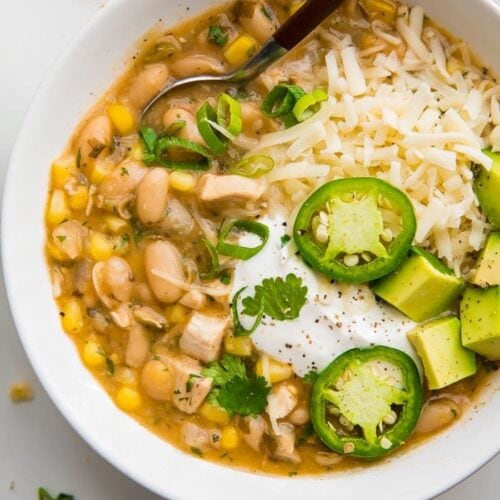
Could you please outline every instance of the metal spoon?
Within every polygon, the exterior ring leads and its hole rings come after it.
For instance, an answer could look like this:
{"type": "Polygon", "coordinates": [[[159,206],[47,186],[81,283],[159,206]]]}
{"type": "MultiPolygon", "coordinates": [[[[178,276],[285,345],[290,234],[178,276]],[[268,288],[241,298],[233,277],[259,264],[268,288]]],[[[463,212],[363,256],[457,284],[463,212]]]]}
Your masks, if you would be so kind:
{"type": "Polygon", "coordinates": [[[318,26],[326,17],[342,4],[344,0],[309,0],[276,31],[272,37],[267,40],[259,52],[242,67],[224,75],[200,75],[183,78],[167,84],[145,107],[142,114],[144,116],[154,104],[172,90],[195,83],[241,83],[251,80],[263,72],[266,68],[293,48],[318,26]]]}

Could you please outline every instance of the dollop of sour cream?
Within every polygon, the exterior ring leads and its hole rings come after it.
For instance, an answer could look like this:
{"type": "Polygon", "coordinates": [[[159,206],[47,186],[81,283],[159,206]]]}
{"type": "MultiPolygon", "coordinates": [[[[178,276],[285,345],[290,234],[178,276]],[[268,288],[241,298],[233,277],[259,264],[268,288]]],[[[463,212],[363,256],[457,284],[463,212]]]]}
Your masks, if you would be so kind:
{"type": "MultiPolygon", "coordinates": [[[[420,365],[415,352],[407,338],[407,332],[416,325],[389,305],[377,301],[367,285],[331,283],[327,278],[308,267],[299,255],[292,240],[283,245],[281,238],[292,230],[281,217],[260,219],[263,224],[269,225],[270,236],[266,245],[257,255],[246,261],[240,261],[236,266],[234,278],[234,294],[242,288],[247,287],[240,297],[253,294],[254,288],[266,278],[286,277],[290,272],[301,278],[307,289],[307,301],[300,312],[300,316],[296,320],[280,321],[265,317],[252,335],[252,339],[257,349],[283,362],[292,364],[295,373],[301,377],[312,370],[322,371],[336,356],[352,348],[379,345],[389,346],[406,352],[420,365]]],[[[239,244],[251,246],[252,236],[244,235],[239,244]]],[[[246,326],[255,319],[240,315],[246,326]]]]}

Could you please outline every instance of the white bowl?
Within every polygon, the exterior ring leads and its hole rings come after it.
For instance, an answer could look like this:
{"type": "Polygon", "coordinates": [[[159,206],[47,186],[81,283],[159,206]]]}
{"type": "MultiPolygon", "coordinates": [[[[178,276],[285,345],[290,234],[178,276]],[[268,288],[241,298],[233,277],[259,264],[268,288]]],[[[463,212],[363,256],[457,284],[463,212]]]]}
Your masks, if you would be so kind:
{"type": "MultiPolygon", "coordinates": [[[[123,70],[129,48],[160,18],[167,26],[212,4],[214,0],[142,0],[114,0],[105,7],[100,15],[69,48],[40,89],[27,117],[11,158],[4,196],[2,236],[3,265],[9,300],[16,325],[27,353],[42,383],[57,406],[79,434],[98,452],[123,472],[154,492],[172,499],[270,499],[279,495],[289,500],[306,498],[329,499],[333,494],[338,498],[357,498],[369,492],[371,498],[429,498],[452,486],[473,472],[499,451],[500,439],[500,391],[500,372],[483,394],[475,409],[449,430],[428,442],[377,466],[329,476],[282,478],[247,473],[206,462],[183,453],[156,437],[118,409],[81,363],[72,342],[62,331],[54,302],[43,252],[44,240],[44,208],[51,160],[61,152],[77,124],[90,107],[123,70]]],[[[498,64],[500,49],[500,9],[491,1],[421,0],[429,14],[455,34],[466,39],[485,62],[498,64]]]]}

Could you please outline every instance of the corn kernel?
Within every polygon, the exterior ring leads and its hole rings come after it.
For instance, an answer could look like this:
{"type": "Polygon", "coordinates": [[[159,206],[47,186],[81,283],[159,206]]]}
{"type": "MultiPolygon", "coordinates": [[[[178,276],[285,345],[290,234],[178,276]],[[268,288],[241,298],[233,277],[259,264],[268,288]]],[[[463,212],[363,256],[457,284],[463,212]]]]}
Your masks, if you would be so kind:
{"type": "Polygon", "coordinates": [[[258,360],[255,366],[256,374],[264,377],[272,384],[280,382],[289,378],[293,375],[293,370],[290,364],[283,363],[266,355],[262,355],[258,360]]]}
{"type": "Polygon", "coordinates": [[[51,173],[52,183],[54,187],[58,188],[62,188],[65,184],[75,173],[75,161],[73,156],[68,155],[57,160],[53,162],[51,169],[51,173]]]}
{"type": "Polygon", "coordinates": [[[86,208],[88,200],[88,188],[82,185],[77,187],[75,194],[70,196],[69,205],[71,209],[78,211],[84,210],[86,208]]]}
{"type": "Polygon", "coordinates": [[[89,251],[91,258],[95,261],[101,261],[106,260],[112,256],[115,245],[111,238],[102,233],[95,232],[91,234],[89,246],[89,251]]]}
{"type": "Polygon", "coordinates": [[[116,404],[123,410],[129,412],[137,410],[140,406],[142,402],[142,399],[139,393],[135,390],[128,387],[121,387],[117,392],[115,398],[116,404]]]}
{"type": "Polygon", "coordinates": [[[180,304],[175,304],[168,307],[166,311],[165,317],[169,323],[179,323],[184,321],[188,319],[190,313],[190,309],[180,304]]]}
{"type": "Polygon", "coordinates": [[[83,359],[86,365],[90,367],[97,367],[104,366],[106,358],[104,350],[102,346],[98,342],[88,340],[85,344],[83,350],[83,359]]]}
{"type": "Polygon", "coordinates": [[[240,65],[248,61],[257,51],[259,47],[258,43],[249,35],[241,35],[225,49],[224,54],[225,58],[232,64],[236,65],[240,65]]]}
{"type": "Polygon", "coordinates": [[[208,420],[219,424],[224,425],[228,424],[230,420],[229,416],[227,412],[221,408],[214,405],[207,401],[200,407],[199,413],[208,420]]]}
{"type": "Polygon", "coordinates": [[[10,399],[15,403],[19,403],[29,401],[34,398],[33,390],[31,386],[28,382],[18,382],[11,385],[9,392],[10,399]]]}
{"type": "Polygon", "coordinates": [[[135,127],[135,118],[133,114],[129,108],[121,104],[113,103],[108,108],[107,113],[113,124],[118,131],[122,135],[127,135],[133,132],[135,127]]]}
{"type": "Polygon", "coordinates": [[[245,357],[246,356],[251,356],[253,343],[250,337],[235,337],[232,335],[227,335],[224,340],[225,351],[233,355],[245,357]]]}
{"type": "Polygon", "coordinates": [[[360,4],[363,9],[371,19],[375,19],[383,21],[390,25],[395,21],[397,10],[397,3],[392,0],[360,0],[360,4]]]}
{"type": "Polygon", "coordinates": [[[305,1],[300,1],[292,4],[292,5],[290,8],[290,15],[292,15],[296,13],[305,3],[305,1]]]}
{"type": "Polygon", "coordinates": [[[192,191],[195,186],[196,182],[196,178],[192,174],[185,172],[175,171],[170,174],[169,180],[170,186],[174,189],[179,191],[184,192],[192,191]]]}
{"type": "Polygon", "coordinates": [[[240,443],[240,437],[238,432],[234,425],[227,425],[222,429],[221,440],[221,445],[224,449],[228,450],[232,450],[238,447],[240,443]]]}
{"type": "Polygon", "coordinates": [[[83,315],[81,307],[77,299],[71,298],[63,301],[60,310],[61,320],[63,328],[67,333],[78,333],[83,327],[83,315]]]}
{"type": "Polygon", "coordinates": [[[65,192],[61,189],[55,189],[50,198],[48,206],[46,215],[47,223],[52,226],[54,226],[60,223],[64,220],[70,218],[71,214],[68,204],[67,196],[65,192]]]}
{"type": "Polygon", "coordinates": [[[139,161],[143,159],[144,155],[144,149],[141,143],[138,142],[131,148],[128,154],[128,157],[132,159],[137,160],[139,161]]]}
{"type": "Polygon", "coordinates": [[[115,233],[119,233],[123,232],[129,228],[127,221],[119,217],[112,215],[108,215],[103,217],[106,225],[111,231],[115,233]]]}
{"type": "Polygon", "coordinates": [[[90,183],[97,185],[101,184],[106,177],[110,174],[114,167],[113,163],[105,159],[103,160],[98,160],[92,165],[90,177],[90,183]]]}
{"type": "Polygon", "coordinates": [[[46,245],[47,251],[50,257],[59,262],[63,262],[68,260],[68,256],[63,252],[61,250],[54,242],[51,238],[47,243],[46,245]]]}

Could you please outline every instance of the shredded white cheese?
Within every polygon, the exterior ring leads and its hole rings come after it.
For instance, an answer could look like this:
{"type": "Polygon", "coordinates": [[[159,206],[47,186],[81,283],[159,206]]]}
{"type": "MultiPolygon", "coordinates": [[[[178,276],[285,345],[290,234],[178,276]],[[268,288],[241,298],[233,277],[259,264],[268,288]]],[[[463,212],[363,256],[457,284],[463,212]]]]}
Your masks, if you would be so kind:
{"type": "MultiPolygon", "coordinates": [[[[379,20],[372,23],[372,33],[379,39],[369,48],[359,52],[351,37],[336,30],[334,18],[329,28],[320,28],[320,39],[309,43],[308,50],[313,51],[326,44],[331,46],[324,57],[313,64],[307,81],[311,88],[320,86],[328,90],[330,97],[316,114],[304,122],[291,128],[262,136],[259,142],[248,154],[262,153],[269,154],[275,159],[276,169],[268,175],[269,181],[282,188],[285,194],[281,201],[291,211],[322,182],[342,177],[357,176],[374,176],[384,179],[405,191],[414,204],[418,223],[416,242],[435,252],[458,272],[467,272],[463,265],[468,254],[481,248],[488,226],[479,209],[472,187],[472,166],[478,164],[490,169],[492,162],[481,150],[487,146],[500,151],[500,85],[473,65],[465,43],[452,44],[434,27],[424,27],[424,12],[421,7],[405,8],[400,11],[395,32],[379,20]]],[[[273,75],[272,70],[267,74],[277,82],[285,78],[298,81],[304,75],[280,72],[273,75]]]]}

